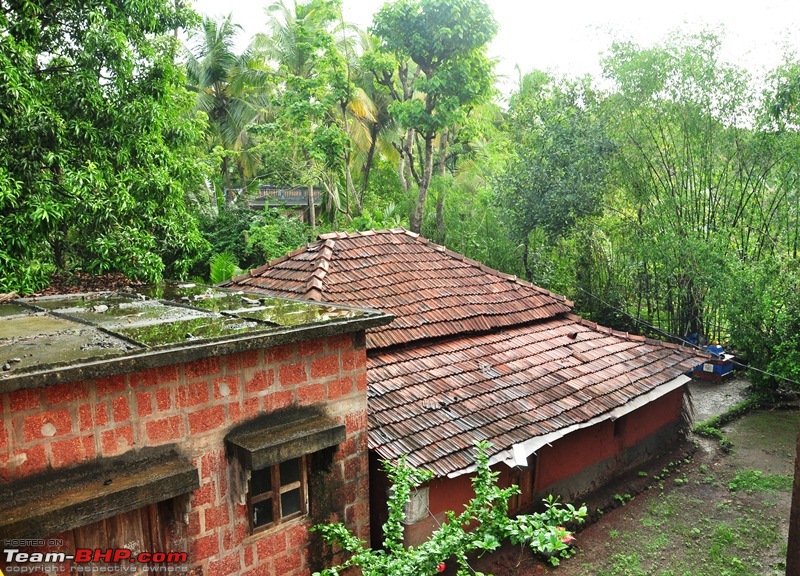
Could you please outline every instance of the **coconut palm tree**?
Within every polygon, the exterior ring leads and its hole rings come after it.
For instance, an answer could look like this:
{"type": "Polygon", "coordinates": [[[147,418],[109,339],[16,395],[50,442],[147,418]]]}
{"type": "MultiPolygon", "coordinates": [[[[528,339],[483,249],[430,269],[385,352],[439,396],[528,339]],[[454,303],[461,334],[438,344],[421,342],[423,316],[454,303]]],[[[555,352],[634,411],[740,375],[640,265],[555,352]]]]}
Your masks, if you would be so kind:
{"type": "MultiPolygon", "coordinates": [[[[274,99],[276,124],[288,163],[296,165],[293,170],[313,194],[314,185],[321,185],[326,189],[329,209],[334,212],[342,209],[339,181],[346,168],[345,156],[349,145],[347,128],[342,119],[341,104],[351,87],[347,77],[347,63],[337,48],[333,31],[341,17],[340,3],[329,0],[313,0],[307,3],[294,2],[290,5],[280,0],[267,7],[269,33],[258,35],[254,41],[256,51],[267,65],[275,69],[278,80],[278,88],[274,99]]],[[[311,224],[315,218],[313,202],[309,201],[311,224]]]]}
{"type": "Polygon", "coordinates": [[[376,37],[363,30],[359,32],[360,50],[355,81],[365,100],[371,103],[371,117],[361,124],[369,131],[367,135],[359,139],[354,151],[353,160],[362,177],[359,193],[361,201],[368,190],[371,171],[376,158],[381,156],[399,165],[400,157],[396,144],[405,134],[389,111],[389,107],[393,100],[391,92],[381,82],[380,73],[374,68],[375,60],[380,42],[376,37]]]}
{"type": "MultiPolygon", "coordinates": [[[[255,44],[266,62],[276,70],[286,97],[279,105],[297,110],[300,104],[294,96],[306,99],[301,109],[314,114],[314,120],[308,130],[325,125],[328,137],[337,132],[345,138],[339,147],[327,146],[325,161],[316,160],[313,167],[302,165],[303,172],[314,174],[317,180],[327,191],[327,205],[349,217],[360,214],[372,160],[381,141],[374,141],[388,122],[387,101],[378,109],[369,94],[376,87],[361,64],[366,38],[365,33],[343,20],[340,3],[329,0],[315,0],[305,3],[279,1],[268,7],[269,23],[268,33],[256,37],[255,44]],[[367,172],[363,185],[357,191],[352,171],[367,172]],[[324,90],[324,96],[315,91],[324,90]]],[[[293,156],[302,161],[305,155],[294,152],[293,156]]]]}
{"type": "Polygon", "coordinates": [[[247,180],[255,174],[261,159],[253,149],[254,140],[247,129],[267,107],[267,95],[272,84],[272,75],[260,65],[251,46],[240,55],[234,51],[235,38],[241,29],[228,15],[218,21],[204,16],[201,26],[190,37],[191,45],[188,49],[186,68],[190,88],[196,92],[196,109],[207,114],[209,121],[209,139],[212,147],[221,146],[221,172],[224,184],[229,191],[227,202],[233,201],[231,172],[235,170],[239,177],[238,185],[245,189],[247,180]]]}

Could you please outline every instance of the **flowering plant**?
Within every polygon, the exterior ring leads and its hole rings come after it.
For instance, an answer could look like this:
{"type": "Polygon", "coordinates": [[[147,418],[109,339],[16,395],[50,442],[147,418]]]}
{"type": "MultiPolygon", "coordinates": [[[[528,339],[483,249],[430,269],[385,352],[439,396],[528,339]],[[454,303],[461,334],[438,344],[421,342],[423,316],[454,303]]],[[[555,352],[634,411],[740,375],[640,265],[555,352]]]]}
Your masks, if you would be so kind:
{"type": "Polygon", "coordinates": [[[586,506],[577,509],[568,504],[565,509],[552,496],[545,500],[546,512],[508,518],[508,502],[511,496],[519,493],[519,487],[498,488],[497,483],[499,473],[491,470],[488,461],[488,443],[478,443],[476,459],[476,474],[472,480],[475,497],[469,501],[461,515],[448,510],[444,522],[427,540],[416,547],[406,547],[403,542],[404,509],[413,490],[434,476],[431,472],[412,468],[402,459],[396,464],[385,463],[385,469],[392,485],[388,501],[388,518],[383,527],[383,549],[375,550],[367,547],[365,542],[357,538],[341,523],[313,527],[328,543],[337,545],[352,555],[342,564],[326,569],[313,576],[337,576],[351,566],[360,566],[363,576],[405,576],[434,575],[445,570],[445,560],[453,558],[458,566],[457,575],[462,576],[485,576],[469,567],[468,554],[475,552],[480,554],[497,549],[504,538],[528,546],[547,557],[552,565],[558,565],[558,558],[567,555],[574,538],[562,525],[569,521],[583,522],[586,515],[586,506]]]}
{"type": "Polygon", "coordinates": [[[585,520],[587,513],[586,505],[576,508],[571,504],[563,506],[558,502],[558,498],[551,495],[543,501],[545,506],[545,512],[518,516],[507,524],[505,534],[513,544],[527,545],[534,551],[547,558],[550,563],[555,566],[559,564],[561,558],[570,556],[570,548],[576,540],[573,534],[564,528],[563,524],[571,521],[581,523],[585,520]]]}

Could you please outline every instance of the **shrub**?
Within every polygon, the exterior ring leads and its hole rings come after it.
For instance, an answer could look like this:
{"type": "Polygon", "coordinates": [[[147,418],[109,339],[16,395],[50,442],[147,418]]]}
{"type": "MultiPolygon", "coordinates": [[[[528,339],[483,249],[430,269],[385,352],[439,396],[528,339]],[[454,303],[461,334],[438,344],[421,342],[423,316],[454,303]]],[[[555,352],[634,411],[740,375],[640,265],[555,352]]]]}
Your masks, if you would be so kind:
{"type": "Polygon", "coordinates": [[[403,529],[404,509],[413,490],[434,476],[431,472],[412,468],[402,459],[395,464],[384,463],[386,472],[392,485],[388,502],[389,516],[383,527],[383,549],[374,550],[366,546],[365,542],[353,536],[343,524],[319,525],[311,529],[320,533],[326,542],[337,545],[352,555],[341,565],[326,569],[314,576],[336,576],[352,566],[359,566],[364,574],[391,576],[432,575],[443,570],[445,562],[453,557],[458,565],[458,575],[483,576],[468,565],[468,554],[476,552],[480,554],[498,548],[505,537],[513,543],[526,546],[548,558],[551,564],[557,565],[560,558],[568,555],[570,545],[574,539],[564,525],[571,521],[582,523],[586,516],[586,507],[561,506],[552,496],[545,500],[545,512],[508,518],[508,499],[519,492],[518,487],[499,488],[496,483],[499,473],[490,470],[488,462],[488,443],[479,443],[477,447],[476,474],[471,481],[476,496],[470,500],[460,515],[448,510],[444,523],[424,542],[416,547],[405,547],[403,543],[403,529]]]}

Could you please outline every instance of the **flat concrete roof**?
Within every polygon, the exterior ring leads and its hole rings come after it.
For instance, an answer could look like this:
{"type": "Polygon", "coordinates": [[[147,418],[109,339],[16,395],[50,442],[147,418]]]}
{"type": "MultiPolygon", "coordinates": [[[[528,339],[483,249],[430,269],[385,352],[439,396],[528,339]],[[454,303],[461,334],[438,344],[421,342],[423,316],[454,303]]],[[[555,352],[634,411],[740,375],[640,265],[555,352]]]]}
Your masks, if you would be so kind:
{"type": "Polygon", "coordinates": [[[0,305],[0,393],[122,373],[143,369],[361,330],[389,323],[394,317],[378,311],[302,300],[294,300],[192,284],[150,286],[115,292],[104,292],[19,299],[0,305]]]}

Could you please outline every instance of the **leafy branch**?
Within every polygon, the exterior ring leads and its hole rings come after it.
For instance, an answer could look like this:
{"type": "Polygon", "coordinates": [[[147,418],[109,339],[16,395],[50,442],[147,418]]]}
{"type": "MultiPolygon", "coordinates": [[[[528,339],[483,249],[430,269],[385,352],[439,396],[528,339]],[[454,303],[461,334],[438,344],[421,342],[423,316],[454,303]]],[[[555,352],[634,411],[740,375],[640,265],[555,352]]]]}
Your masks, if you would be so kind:
{"type": "Polygon", "coordinates": [[[544,500],[545,512],[508,518],[508,504],[510,497],[520,492],[517,486],[503,488],[497,487],[499,473],[489,468],[488,443],[477,443],[476,474],[471,481],[476,496],[470,500],[462,513],[446,512],[446,521],[424,542],[416,547],[406,547],[403,542],[405,509],[413,490],[434,477],[432,472],[409,467],[403,457],[396,463],[385,462],[385,470],[392,485],[388,501],[389,516],[383,527],[384,538],[383,549],[373,550],[355,536],[341,523],[315,526],[312,530],[319,532],[327,543],[337,545],[352,555],[343,564],[323,570],[314,576],[337,576],[350,567],[359,566],[364,575],[413,576],[438,573],[444,570],[445,562],[452,558],[457,562],[459,576],[484,576],[469,565],[469,554],[474,553],[482,554],[497,549],[506,537],[513,543],[528,547],[547,558],[552,565],[558,565],[560,558],[568,557],[574,537],[564,526],[568,522],[583,523],[587,513],[585,505],[577,508],[570,504],[563,507],[552,495],[544,500]]]}

